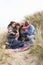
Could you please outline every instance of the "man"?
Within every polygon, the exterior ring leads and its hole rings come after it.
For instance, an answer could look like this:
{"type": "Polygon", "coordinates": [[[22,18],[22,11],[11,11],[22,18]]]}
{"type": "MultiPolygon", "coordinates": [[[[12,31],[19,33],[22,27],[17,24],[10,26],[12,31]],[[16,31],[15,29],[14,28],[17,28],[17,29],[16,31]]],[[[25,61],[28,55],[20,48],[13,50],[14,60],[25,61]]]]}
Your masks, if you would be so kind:
{"type": "Polygon", "coordinates": [[[30,44],[36,43],[35,42],[35,38],[36,32],[35,28],[31,23],[29,26],[28,36],[27,34],[27,39],[29,40],[30,44]]]}
{"type": "Polygon", "coordinates": [[[27,20],[26,22],[25,20],[25,25],[21,28],[25,31],[22,32],[22,36],[23,34],[25,38],[25,41],[29,41],[29,42],[32,46],[35,42],[35,38],[36,32],[35,28],[32,24],[28,24],[27,20]]]}

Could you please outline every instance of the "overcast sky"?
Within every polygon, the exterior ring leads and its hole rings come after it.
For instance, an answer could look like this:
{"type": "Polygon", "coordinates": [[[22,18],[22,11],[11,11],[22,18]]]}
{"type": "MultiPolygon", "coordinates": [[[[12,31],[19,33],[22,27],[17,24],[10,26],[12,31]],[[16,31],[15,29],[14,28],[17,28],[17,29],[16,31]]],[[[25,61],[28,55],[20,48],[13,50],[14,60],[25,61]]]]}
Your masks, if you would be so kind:
{"type": "Polygon", "coordinates": [[[0,29],[5,29],[6,28],[10,21],[12,21],[12,20],[17,22],[21,20],[25,15],[29,15],[39,11],[43,11],[43,0],[0,0],[0,29]]]}

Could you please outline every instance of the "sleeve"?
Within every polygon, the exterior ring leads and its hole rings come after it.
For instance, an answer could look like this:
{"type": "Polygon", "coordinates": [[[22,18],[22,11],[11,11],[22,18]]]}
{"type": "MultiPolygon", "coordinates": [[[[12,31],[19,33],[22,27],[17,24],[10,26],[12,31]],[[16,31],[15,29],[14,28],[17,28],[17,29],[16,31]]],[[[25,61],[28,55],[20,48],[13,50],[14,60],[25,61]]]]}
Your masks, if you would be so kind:
{"type": "Polygon", "coordinates": [[[35,27],[32,25],[30,25],[29,29],[29,33],[28,31],[29,35],[35,35],[36,33],[35,27]]]}
{"type": "Polygon", "coordinates": [[[8,33],[11,34],[12,30],[9,30],[8,33]]]}

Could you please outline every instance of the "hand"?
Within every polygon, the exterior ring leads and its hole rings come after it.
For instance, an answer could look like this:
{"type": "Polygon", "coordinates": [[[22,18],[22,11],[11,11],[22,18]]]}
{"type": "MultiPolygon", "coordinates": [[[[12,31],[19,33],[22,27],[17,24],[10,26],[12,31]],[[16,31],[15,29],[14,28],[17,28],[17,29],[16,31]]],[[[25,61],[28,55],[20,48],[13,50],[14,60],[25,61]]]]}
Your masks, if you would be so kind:
{"type": "Polygon", "coordinates": [[[10,32],[14,35],[16,34],[14,32],[10,32]]]}
{"type": "Polygon", "coordinates": [[[10,43],[6,42],[7,45],[10,43]]]}
{"type": "Polygon", "coordinates": [[[16,37],[19,37],[19,33],[16,33],[16,37]]]}
{"type": "Polygon", "coordinates": [[[28,30],[25,31],[28,32],[28,30]]]}

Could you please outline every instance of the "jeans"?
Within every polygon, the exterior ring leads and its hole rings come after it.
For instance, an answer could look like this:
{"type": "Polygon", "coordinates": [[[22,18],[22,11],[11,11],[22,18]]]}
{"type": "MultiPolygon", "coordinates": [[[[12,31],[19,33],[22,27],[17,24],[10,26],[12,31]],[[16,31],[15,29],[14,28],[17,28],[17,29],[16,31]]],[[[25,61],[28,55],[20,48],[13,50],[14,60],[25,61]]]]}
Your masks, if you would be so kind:
{"type": "Polygon", "coordinates": [[[35,42],[35,35],[29,35],[31,36],[27,35],[27,41],[28,39],[30,44],[34,44],[35,42]]]}
{"type": "Polygon", "coordinates": [[[28,33],[24,31],[20,33],[22,34],[21,35],[24,37],[26,37],[28,33]]]}
{"type": "Polygon", "coordinates": [[[12,44],[8,45],[9,50],[10,49],[14,49],[19,48],[24,46],[24,43],[20,42],[22,41],[14,40],[12,44]]]}

